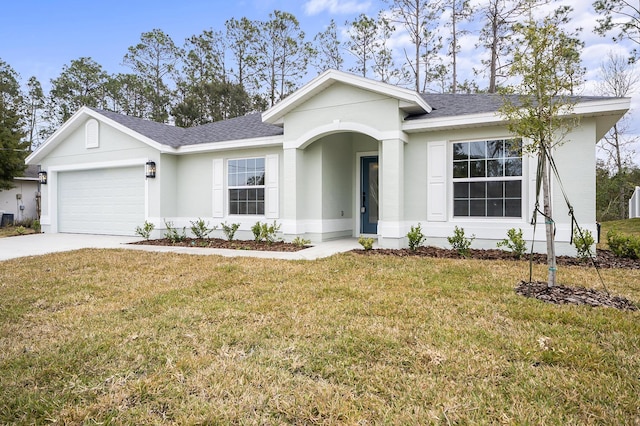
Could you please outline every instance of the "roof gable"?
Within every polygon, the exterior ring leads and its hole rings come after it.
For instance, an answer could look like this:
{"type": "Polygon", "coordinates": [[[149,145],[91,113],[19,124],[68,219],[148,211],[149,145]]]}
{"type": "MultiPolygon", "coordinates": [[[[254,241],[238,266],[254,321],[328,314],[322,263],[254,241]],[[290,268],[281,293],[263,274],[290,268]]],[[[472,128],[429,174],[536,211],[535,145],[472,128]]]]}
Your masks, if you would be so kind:
{"type": "Polygon", "coordinates": [[[267,123],[281,125],[285,115],[329,87],[336,83],[341,83],[397,99],[400,104],[400,108],[408,114],[422,114],[431,112],[432,108],[425,100],[424,98],[414,91],[343,72],[334,70],[328,70],[312,80],[307,84],[262,114],[263,121],[267,123]]]}

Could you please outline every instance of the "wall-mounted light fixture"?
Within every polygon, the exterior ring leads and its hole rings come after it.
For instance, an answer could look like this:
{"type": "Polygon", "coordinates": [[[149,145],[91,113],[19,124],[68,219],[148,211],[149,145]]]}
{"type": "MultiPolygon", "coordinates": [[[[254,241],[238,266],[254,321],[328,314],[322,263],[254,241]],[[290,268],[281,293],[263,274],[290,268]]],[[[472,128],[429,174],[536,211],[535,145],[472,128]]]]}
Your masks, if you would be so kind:
{"type": "Polygon", "coordinates": [[[45,171],[39,171],[38,174],[38,176],[40,184],[47,184],[47,172],[45,171]]]}
{"type": "Polygon", "coordinates": [[[156,176],[156,166],[155,162],[151,161],[148,161],[145,166],[145,172],[146,178],[155,178],[156,176]]]}

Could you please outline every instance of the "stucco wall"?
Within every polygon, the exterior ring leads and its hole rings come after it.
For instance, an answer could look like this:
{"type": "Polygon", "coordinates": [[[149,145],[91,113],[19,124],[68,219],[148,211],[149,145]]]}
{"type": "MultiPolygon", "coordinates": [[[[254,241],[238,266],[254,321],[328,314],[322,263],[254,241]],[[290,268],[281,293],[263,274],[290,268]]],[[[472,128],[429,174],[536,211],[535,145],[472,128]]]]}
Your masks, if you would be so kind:
{"type": "MultiPolygon", "coordinates": [[[[506,237],[506,231],[510,228],[523,229],[525,239],[531,239],[533,235],[533,228],[530,223],[535,201],[535,156],[525,154],[523,158],[523,215],[522,219],[512,218],[459,218],[452,215],[452,151],[451,146],[453,142],[509,138],[509,132],[503,126],[491,126],[472,129],[449,130],[411,134],[408,143],[405,147],[405,225],[407,232],[411,225],[421,223],[423,231],[430,239],[430,244],[437,244],[447,247],[446,237],[452,235],[455,226],[464,228],[467,235],[475,234],[477,238],[472,247],[481,248],[495,248],[496,241],[506,237]],[[427,182],[429,171],[427,164],[427,144],[433,141],[446,141],[447,145],[446,165],[447,169],[446,194],[447,221],[443,222],[427,220],[427,182]]],[[[580,224],[595,233],[595,120],[586,118],[582,121],[580,126],[566,136],[565,143],[554,150],[554,157],[559,169],[561,178],[580,224]]],[[[552,186],[554,213],[557,229],[556,239],[560,253],[575,254],[575,250],[569,246],[570,236],[570,220],[564,199],[557,182],[553,181],[552,186]]],[[[544,250],[542,243],[544,239],[544,220],[540,216],[535,236],[538,250],[544,250]]]]}
{"type": "Polygon", "coordinates": [[[0,191],[0,213],[9,213],[14,215],[14,221],[19,221],[27,219],[37,219],[37,211],[36,196],[38,189],[38,181],[32,181],[14,180],[15,188],[0,191]],[[19,209],[21,205],[25,206],[23,210],[19,209]],[[20,199],[16,198],[19,194],[20,199]]]}

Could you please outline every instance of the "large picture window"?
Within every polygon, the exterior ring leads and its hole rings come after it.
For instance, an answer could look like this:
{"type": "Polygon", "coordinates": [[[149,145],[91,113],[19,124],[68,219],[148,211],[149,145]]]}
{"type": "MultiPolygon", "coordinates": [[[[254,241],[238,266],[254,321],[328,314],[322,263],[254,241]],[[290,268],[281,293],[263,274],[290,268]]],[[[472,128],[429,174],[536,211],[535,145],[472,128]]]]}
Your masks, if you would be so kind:
{"type": "Polygon", "coordinates": [[[265,211],[265,158],[249,158],[247,159],[237,159],[228,161],[228,180],[229,202],[229,214],[234,215],[263,215],[265,211]]]}
{"type": "Polygon", "coordinates": [[[453,174],[454,216],[467,217],[522,217],[522,144],[520,139],[501,139],[485,141],[453,143],[453,174]]]}

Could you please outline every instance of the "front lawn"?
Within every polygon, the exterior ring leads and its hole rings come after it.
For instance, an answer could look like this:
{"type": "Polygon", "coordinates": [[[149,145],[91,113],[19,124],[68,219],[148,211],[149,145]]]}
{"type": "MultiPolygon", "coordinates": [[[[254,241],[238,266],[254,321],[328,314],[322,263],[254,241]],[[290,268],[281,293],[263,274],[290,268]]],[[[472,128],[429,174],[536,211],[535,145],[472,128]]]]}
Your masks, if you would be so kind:
{"type": "MultiPolygon", "coordinates": [[[[0,424],[378,424],[632,424],[640,422],[640,312],[550,304],[516,295],[512,288],[528,275],[528,262],[463,260],[345,254],[313,262],[230,258],[109,250],[87,250],[0,262],[0,424]]],[[[640,302],[640,270],[601,270],[608,287],[615,294],[640,302]]],[[[568,266],[559,270],[559,283],[600,288],[594,269],[568,266]]],[[[536,277],[544,279],[546,265],[534,265],[536,277]]]]}

